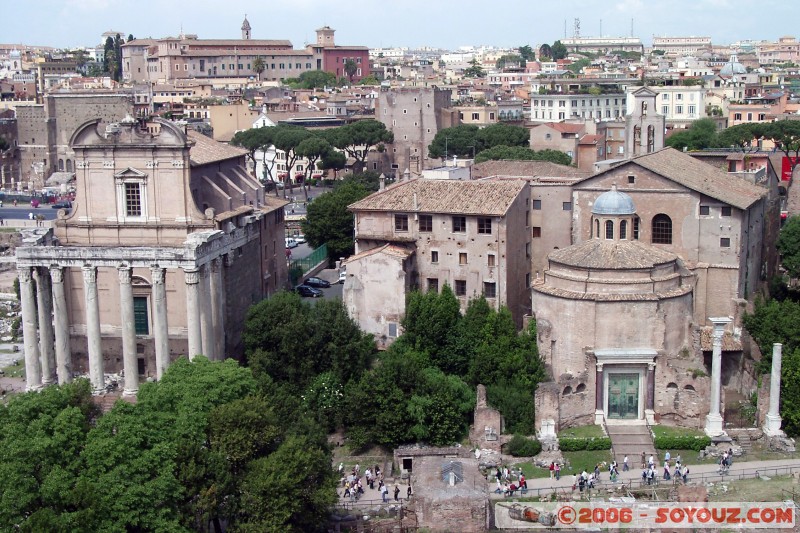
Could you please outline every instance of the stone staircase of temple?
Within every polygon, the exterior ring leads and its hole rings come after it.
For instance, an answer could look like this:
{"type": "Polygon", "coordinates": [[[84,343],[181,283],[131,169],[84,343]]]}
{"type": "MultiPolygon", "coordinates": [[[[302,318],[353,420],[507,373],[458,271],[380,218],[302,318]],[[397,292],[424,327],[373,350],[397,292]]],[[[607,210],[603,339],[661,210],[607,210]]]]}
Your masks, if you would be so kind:
{"type": "Polygon", "coordinates": [[[658,459],[650,431],[648,427],[643,425],[606,425],[606,430],[611,440],[615,459],[622,471],[623,459],[627,453],[630,467],[632,470],[641,468],[641,455],[643,451],[648,459],[651,454],[653,454],[658,464],[658,459]]]}

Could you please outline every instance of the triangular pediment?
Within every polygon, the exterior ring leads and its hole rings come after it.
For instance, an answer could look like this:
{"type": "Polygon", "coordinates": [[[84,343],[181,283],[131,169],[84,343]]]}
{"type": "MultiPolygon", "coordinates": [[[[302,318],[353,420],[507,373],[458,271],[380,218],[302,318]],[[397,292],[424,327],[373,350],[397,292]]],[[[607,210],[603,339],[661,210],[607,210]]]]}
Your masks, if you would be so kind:
{"type": "Polygon", "coordinates": [[[144,172],[140,171],[131,167],[125,169],[114,174],[115,178],[143,178],[148,175],[144,172]]]}
{"type": "Polygon", "coordinates": [[[657,93],[648,87],[644,86],[632,92],[635,97],[640,97],[657,96],[657,93]]]}

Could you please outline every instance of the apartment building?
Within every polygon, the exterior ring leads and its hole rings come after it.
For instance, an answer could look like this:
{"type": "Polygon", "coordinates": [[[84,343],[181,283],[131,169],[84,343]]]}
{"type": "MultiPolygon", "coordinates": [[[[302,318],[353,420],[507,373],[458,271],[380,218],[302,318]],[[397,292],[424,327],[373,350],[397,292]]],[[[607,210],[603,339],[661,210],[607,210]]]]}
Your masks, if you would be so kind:
{"type": "Polygon", "coordinates": [[[598,120],[618,119],[624,115],[626,110],[626,98],[624,93],[603,94],[597,95],[586,93],[572,94],[564,93],[533,95],[531,99],[531,112],[530,121],[535,122],[543,122],[560,121],[576,118],[598,120]]]}
{"type": "Polygon", "coordinates": [[[653,50],[662,50],[668,56],[698,55],[698,51],[711,48],[711,37],[698,37],[694,36],[684,37],[654,37],[652,45],[653,50]]]}
{"type": "MultiPolygon", "coordinates": [[[[657,94],[654,111],[666,118],[667,127],[687,127],[692,122],[706,116],[705,109],[705,101],[706,89],[702,86],[648,86],[649,89],[657,94]]],[[[630,87],[627,92],[627,101],[628,109],[632,108],[636,92],[642,87],[630,87]]]]}

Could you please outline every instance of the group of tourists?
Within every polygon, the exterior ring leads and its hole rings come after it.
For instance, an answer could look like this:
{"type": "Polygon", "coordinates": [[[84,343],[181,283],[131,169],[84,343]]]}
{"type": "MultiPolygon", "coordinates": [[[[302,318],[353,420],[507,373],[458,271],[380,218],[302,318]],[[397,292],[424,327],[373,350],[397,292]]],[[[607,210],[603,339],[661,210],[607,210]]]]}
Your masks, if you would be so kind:
{"type": "MultiPolygon", "coordinates": [[[[672,460],[670,452],[666,451],[664,458],[662,479],[668,481],[674,479],[676,482],[681,480],[684,484],[688,482],[689,466],[682,463],[680,454],[675,459],[674,469],[671,474],[672,460]]],[[[645,460],[646,453],[643,451],[641,456],[642,462],[642,482],[648,485],[656,484],[658,476],[656,468],[656,460],[652,454],[645,460]]],[[[627,455],[625,459],[627,462],[627,455]]]]}
{"type": "Polygon", "coordinates": [[[523,473],[520,472],[517,480],[512,480],[512,474],[507,467],[500,468],[499,465],[496,469],[494,477],[496,478],[496,488],[494,492],[506,496],[512,496],[518,491],[525,493],[528,491],[527,481],[523,473]]]}
{"type": "Polygon", "coordinates": [[[549,465],[550,477],[552,479],[559,480],[560,478],[561,466],[559,463],[555,462],[551,462],[550,467],[549,465]]]}
{"type": "Polygon", "coordinates": [[[593,472],[589,473],[585,469],[579,474],[575,475],[575,477],[572,489],[574,490],[577,488],[582,493],[584,490],[593,489],[600,480],[600,465],[596,465],[593,472]]]}
{"type": "Polygon", "coordinates": [[[730,449],[724,452],[720,459],[719,464],[719,473],[723,474],[727,473],[731,466],[733,461],[733,452],[732,448],[728,448],[730,449]]]}
{"type": "MultiPolygon", "coordinates": [[[[377,489],[384,503],[389,503],[389,491],[388,487],[384,482],[384,475],[378,465],[366,469],[363,476],[363,483],[360,468],[360,464],[356,464],[348,475],[342,478],[343,488],[344,486],[343,498],[353,501],[357,500],[365,493],[364,484],[371,490],[375,490],[377,483],[377,489]]],[[[396,483],[393,490],[394,501],[399,503],[401,490],[396,483]]],[[[412,489],[410,483],[407,488],[407,499],[410,499],[412,495],[412,489]]],[[[340,463],[339,470],[341,474],[344,470],[344,465],[340,463]]]]}

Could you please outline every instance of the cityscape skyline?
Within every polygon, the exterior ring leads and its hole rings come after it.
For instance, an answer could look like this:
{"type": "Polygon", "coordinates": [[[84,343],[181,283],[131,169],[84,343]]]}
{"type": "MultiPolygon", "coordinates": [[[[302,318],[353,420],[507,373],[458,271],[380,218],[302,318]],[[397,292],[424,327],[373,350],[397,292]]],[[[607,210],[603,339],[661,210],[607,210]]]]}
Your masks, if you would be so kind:
{"type": "Polygon", "coordinates": [[[133,35],[137,38],[175,36],[182,32],[205,38],[240,38],[240,25],[246,15],[252,26],[254,39],[289,39],[296,49],[314,40],[314,29],[327,24],[337,31],[337,43],[371,47],[431,47],[449,49],[470,45],[486,45],[500,47],[547,43],[574,35],[575,19],[580,19],[580,36],[639,37],[647,47],[655,36],[708,36],[716,44],[728,44],[741,40],[776,40],[783,35],[794,35],[793,18],[790,4],[767,0],[759,4],[761,13],[768,13],[771,23],[767,28],[762,17],[743,17],[742,12],[752,12],[750,5],[741,0],[684,0],[645,2],[641,0],[616,0],[607,6],[588,0],[570,0],[556,4],[532,5],[516,0],[506,3],[503,9],[487,11],[482,3],[466,0],[456,5],[452,2],[433,3],[416,0],[387,4],[371,0],[340,0],[338,10],[315,0],[297,0],[290,4],[256,5],[240,0],[229,0],[223,13],[218,4],[209,0],[196,0],[188,10],[186,4],[172,0],[46,0],[37,4],[36,14],[28,3],[12,3],[5,6],[6,20],[36,19],[36,25],[19,24],[6,26],[0,39],[5,44],[25,44],[63,48],[98,45],[102,33],[111,30],[133,35]],[[57,16],[40,17],[43,11],[57,16]],[[481,22],[474,32],[471,27],[477,21],[481,22]],[[352,15],[359,8],[364,15],[352,15]],[[384,20],[369,20],[378,16],[384,20]]]}

